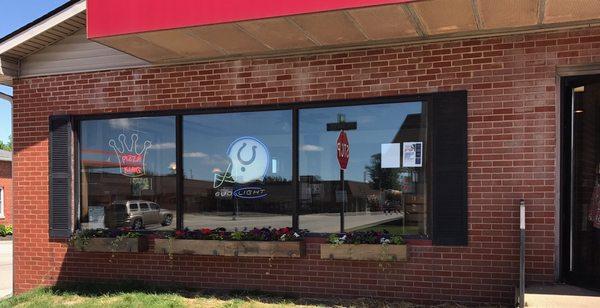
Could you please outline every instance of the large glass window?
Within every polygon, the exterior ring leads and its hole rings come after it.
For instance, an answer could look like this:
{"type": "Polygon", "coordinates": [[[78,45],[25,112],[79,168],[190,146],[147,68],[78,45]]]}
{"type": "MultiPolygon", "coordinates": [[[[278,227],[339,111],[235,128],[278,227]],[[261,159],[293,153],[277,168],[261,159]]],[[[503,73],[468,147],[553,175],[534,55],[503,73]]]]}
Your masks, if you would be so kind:
{"type": "Polygon", "coordinates": [[[230,229],[238,229],[267,226],[276,227],[288,227],[292,225],[292,214],[294,210],[295,198],[292,180],[292,112],[288,110],[275,111],[193,115],[183,117],[184,218],[184,227],[192,229],[223,227],[230,229]]]}
{"type": "Polygon", "coordinates": [[[299,221],[300,227],[316,232],[340,232],[340,212],[344,203],[344,223],[345,231],[367,230],[385,230],[400,234],[426,234],[427,211],[426,206],[426,125],[423,104],[418,102],[301,109],[299,113],[299,172],[300,180],[299,221]],[[350,150],[343,186],[340,181],[340,168],[337,158],[337,141],[341,129],[345,129],[350,150]]]}
{"type": "Polygon", "coordinates": [[[344,216],[344,230],[386,230],[399,234],[427,235],[427,132],[425,103],[420,102],[388,102],[377,104],[261,111],[217,113],[156,117],[143,117],[80,121],[79,137],[81,169],[80,179],[81,203],[79,215],[82,228],[102,228],[127,227],[161,230],[178,227],[191,229],[224,227],[232,230],[257,227],[283,227],[294,226],[316,232],[339,232],[341,228],[340,218],[344,216]],[[338,155],[338,139],[343,129],[349,144],[349,158],[342,185],[338,155]]]}
{"type": "Polygon", "coordinates": [[[80,127],[81,193],[80,221],[82,228],[109,228],[124,227],[145,228],[150,230],[175,228],[176,208],[176,140],[175,117],[153,117],[151,118],[128,118],[104,120],[93,120],[81,121],[80,127]],[[149,208],[148,204],[157,204],[149,208]]]}

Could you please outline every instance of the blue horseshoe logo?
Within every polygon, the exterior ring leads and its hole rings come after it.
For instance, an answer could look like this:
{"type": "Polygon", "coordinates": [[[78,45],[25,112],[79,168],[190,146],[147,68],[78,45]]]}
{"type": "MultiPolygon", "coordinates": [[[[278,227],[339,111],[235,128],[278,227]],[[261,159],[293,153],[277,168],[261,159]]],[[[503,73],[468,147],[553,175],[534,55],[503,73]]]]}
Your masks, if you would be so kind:
{"type": "Polygon", "coordinates": [[[232,165],[231,174],[236,183],[243,184],[258,180],[262,180],[266,175],[271,161],[269,150],[265,144],[257,138],[246,136],[234,140],[229,146],[227,150],[227,155],[229,158],[232,165]]]}
{"type": "MultiPolygon", "coordinates": [[[[242,159],[241,154],[241,153],[243,150],[247,145],[248,144],[244,142],[242,146],[239,149],[237,153],[237,156],[238,160],[241,164],[246,166],[251,164],[255,161],[256,157],[256,150],[257,146],[252,146],[252,155],[250,159],[248,160],[246,160],[242,159]]],[[[243,172],[245,171],[245,167],[242,167],[241,170],[243,172]]]]}

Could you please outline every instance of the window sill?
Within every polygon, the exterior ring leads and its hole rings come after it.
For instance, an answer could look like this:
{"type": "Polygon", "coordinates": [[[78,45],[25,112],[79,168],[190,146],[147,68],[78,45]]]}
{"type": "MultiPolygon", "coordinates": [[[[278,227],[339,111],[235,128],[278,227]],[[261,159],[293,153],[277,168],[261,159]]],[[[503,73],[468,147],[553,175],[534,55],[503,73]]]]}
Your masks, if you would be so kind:
{"type": "Polygon", "coordinates": [[[406,243],[412,246],[433,246],[432,240],[428,239],[405,239],[406,243]]]}

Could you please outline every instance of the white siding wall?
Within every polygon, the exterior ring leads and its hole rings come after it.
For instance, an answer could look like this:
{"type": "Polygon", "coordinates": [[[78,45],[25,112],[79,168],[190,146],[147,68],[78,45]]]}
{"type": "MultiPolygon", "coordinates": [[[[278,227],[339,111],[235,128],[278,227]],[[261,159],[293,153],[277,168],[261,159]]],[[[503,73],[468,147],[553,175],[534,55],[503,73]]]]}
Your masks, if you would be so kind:
{"type": "Polygon", "coordinates": [[[20,77],[26,77],[57,74],[114,69],[132,67],[149,66],[148,62],[111,48],[105,46],[87,39],[85,28],[74,34],[23,59],[20,68],[20,77]]]}

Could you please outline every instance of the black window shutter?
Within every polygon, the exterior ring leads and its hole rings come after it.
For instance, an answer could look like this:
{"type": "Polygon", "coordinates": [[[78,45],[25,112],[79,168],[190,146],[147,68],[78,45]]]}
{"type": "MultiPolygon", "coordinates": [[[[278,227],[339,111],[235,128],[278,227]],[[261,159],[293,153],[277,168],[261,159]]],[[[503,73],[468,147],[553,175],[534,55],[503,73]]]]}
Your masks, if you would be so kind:
{"type": "Polygon", "coordinates": [[[435,94],[429,110],[430,117],[429,126],[431,130],[431,156],[432,175],[431,179],[432,217],[432,235],[433,243],[437,245],[468,245],[467,176],[467,91],[441,93],[435,94]]]}
{"type": "Polygon", "coordinates": [[[52,116],[50,120],[49,153],[49,166],[50,170],[49,175],[49,197],[50,201],[49,218],[49,230],[50,238],[65,238],[70,236],[71,232],[71,220],[72,216],[71,205],[71,193],[70,189],[71,179],[71,124],[69,116],[52,116]]]}

